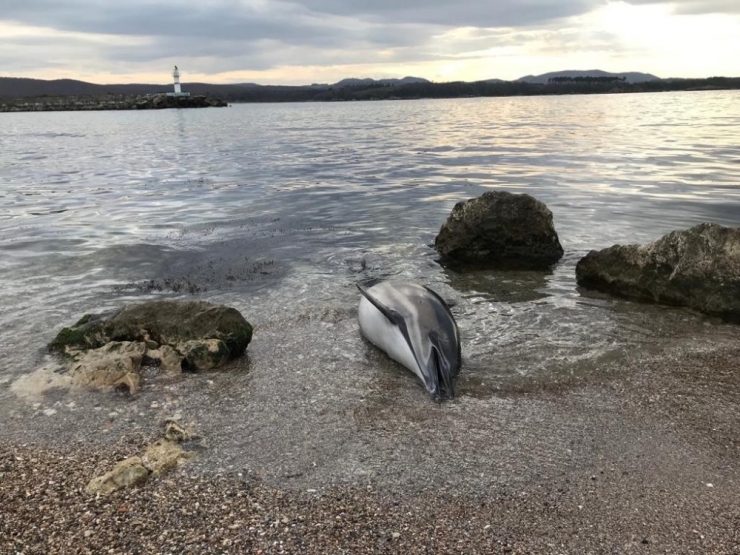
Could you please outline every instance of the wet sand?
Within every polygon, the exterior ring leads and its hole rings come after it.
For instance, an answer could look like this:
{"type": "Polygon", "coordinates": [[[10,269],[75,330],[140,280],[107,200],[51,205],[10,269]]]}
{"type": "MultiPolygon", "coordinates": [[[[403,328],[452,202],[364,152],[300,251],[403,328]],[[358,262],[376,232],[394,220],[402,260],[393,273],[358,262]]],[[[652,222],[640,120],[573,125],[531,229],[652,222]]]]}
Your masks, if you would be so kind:
{"type": "Polygon", "coordinates": [[[355,336],[351,315],[335,313],[292,326],[301,333],[280,334],[280,326],[258,330],[262,339],[229,372],[185,376],[170,382],[154,377],[138,398],[50,390],[39,404],[0,408],[5,425],[0,433],[0,553],[428,553],[737,553],[740,549],[740,350],[734,327],[710,341],[682,339],[582,365],[567,365],[546,380],[510,378],[482,386],[469,377],[460,381],[461,396],[452,403],[433,404],[414,380],[355,336]],[[140,449],[159,434],[164,417],[175,415],[204,438],[190,446],[198,456],[177,470],[140,488],[97,499],[81,492],[91,477],[140,449]],[[307,335],[319,325],[327,330],[321,337],[307,335]],[[310,360],[330,361],[313,367],[310,360]],[[312,349],[323,350],[323,360],[312,349]]]}

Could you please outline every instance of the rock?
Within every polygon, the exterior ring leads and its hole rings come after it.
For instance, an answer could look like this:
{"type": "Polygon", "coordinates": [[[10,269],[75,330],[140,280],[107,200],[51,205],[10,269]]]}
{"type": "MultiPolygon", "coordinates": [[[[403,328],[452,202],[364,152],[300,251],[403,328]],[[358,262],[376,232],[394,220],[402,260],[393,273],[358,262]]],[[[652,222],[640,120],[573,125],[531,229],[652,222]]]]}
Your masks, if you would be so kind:
{"type": "Polygon", "coordinates": [[[173,348],[168,345],[164,345],[156,349],[149,350],[146,352],[146,356],[157,363],[161,371],[167,374],[175,375],[181,373],[182,369],[182,362],[184,357],[173,348]]]}
{"type": "Polygon", "coordinates": [[[143,485],[148,480],[149,472],[142,463],[142,459],[138,457],[131,457],[119,463],[110,471],[99,477],[93,478],[88,484],[85,490],[88,494],[99,494],[106,495],[110,493],[124,488],[137,487],[143,485]]]}
{"type": "Polygon", "coordinates": [[[147,357],[146,363],[156,364],[166,373],[174,374],[186,369],[192,371],[213,369],[242,354],[252,338],[252,327],[236,309],[200,301],[154,301],[123,308],[115,313],[85,316],[71,328],[63,328],[49,346],[51,350],[66,355],[69,369],[76,383],[103,388],[125,386],[132,392],[138,389],[143,356],[147,357]]]}
{"type": "Polygon", "coordinates": [[[445,263],[463,267],[483,269],[509,269],[546,270],[562,257],[563,251],[553,225],[553,216],[545,204],[526,194],[515,194],[499,191],[491,191],[473,199],[457,203],[435,239],[435,247],[445,263]]]}
{"type": "Polygon", "coordinates": [[[640,301],[649,301],[688,307],[740,323],[740,228],[729,228],[714,224],[702,224],[686,230],[672,232],[655,242],[645,245],[616,245],[600,251],[592,251],[577,263],[576,272],[578,284],[587,289],[593,289],[640,301]]]}
{"type": "Polygon", "coordinates": [[[218,339],[224,342],[232,358],[242,354],[252,338],[252,327],[236,309],[202,301],[165,301],[154,301],[128,306],[112,314],[94,315],[87,315],[71,328],[64,328],[50,344],[50,349],[59,352],[64,352],[69,349],[86,349],[99,347],[111,341],[153,341],[160,345],[166,344],[172,346],[192,340],[218,339]]]}
{"type": "Polygon", "coordinates": [[[159,476],[177,466],[182,461],[192,458],[194,455],[183,450],[178,443],[165,439],[161,439],[147,447],[141,458],[142,463],[153,476],[159,476]]]}
{"type": "Polygon", "coordinates": [[[141,364],[146,347],[143,343],[135,342],[119,342],[115,341],[99,348],[81,352],[70,361],[69,374],[74,384],[88,386],[99,389],[124,388],[131,393],[135,393],[139,389],[141,364]]]}
{"type": "Polygon", "coordinates": [[[107,94],[105,95],[75,95],[30,97],[10,99],[0,102],[0,112],[49,111],[124,110],[160,109],[169,108],[194,108],[223,107],[227,105],[223,100],[200,95],[176,97],[163,94],[107,94]]]}
{"type": "Polygon", "coordinates": [[[150,476],[158,477],[177,466],[180,462],[191,459],[194,455],[183,450],[178,443],[165,439],[160,439],[147,447],[141,457],[136,456],[130,457],[119,463],[111,470],[103,475],[92,479],[84,490],[89,494],[98,494],[105,495],[121,489],[135,487],[145,484],[150,476]]]}
{"type": "Polygon", "coordinates": [[[165,422],[165,429],[164,436],[167,440],[178,443],[188,441],[195,438],[196,436],[192,431],[182,426],[174,419],[167,419],[165,422]]]}
{"type": "Polygon", "coordinates": [[[230,351],[223,341],[216,339],[207,339],[209,340],[190,341],[180,344],[177,349],[182,353],[184,359],[182,365],[183,369],[188,370],[210,370],[216,368],[226,362],[230,356],[230,351]]]}

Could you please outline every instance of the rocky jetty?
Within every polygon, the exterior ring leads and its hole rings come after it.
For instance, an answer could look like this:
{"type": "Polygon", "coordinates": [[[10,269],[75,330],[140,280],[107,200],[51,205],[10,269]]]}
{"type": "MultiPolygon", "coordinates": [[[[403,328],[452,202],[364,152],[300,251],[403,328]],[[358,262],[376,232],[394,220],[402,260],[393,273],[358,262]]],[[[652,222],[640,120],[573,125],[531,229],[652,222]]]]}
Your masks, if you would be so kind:
{"type": "Polygon", "coordinates": [[[545,204],[528,195],[497,191],[485,193],[480,197],[457,203],[435,239],[435,247],[444,262],[453,265],[481,269],[507,269],[546,270],[559,261],[564,252],[553,225],[552,213],[545,204]]]}
{"type": "Polygon", "coordinates": [[[140,387],[142,365],[158,366],[161,372],[172,374],[213,369],[244,353],[252,337],[252,327],[236,309],[201,301],[155,301],[127,307],[108,315],[87,315],[70,328],[63,328],[49,346],[50,350],[64,355],[72,383],[102,389],[119,388],[134,392],[140,387]]]}
{"type": "Polygon", "coordinates": [[[714,224],[702,224],[686,230],[675,231],[650,244],[644,245],[616,245],[600,251],[592,251],[577,263],[576,272],[578,284],[587,289],[593,289],[640,301],[649,301],[692,308],[708,314],[719,316],[732,321],[740,322],[740,228],[729,228],[714,224]]]}
{"type": "Polygon", "coordinates": [[[169,96],[165,94],[146,94],[144,95],[94,95],[72,96],[44,96],[40,97],[0,99],[0,112],[57,111],[126,110],[136,110],[178,108],[192,108],[225,107],[227,103],[219,99],[201,95],[195,96],[169,96]]]}

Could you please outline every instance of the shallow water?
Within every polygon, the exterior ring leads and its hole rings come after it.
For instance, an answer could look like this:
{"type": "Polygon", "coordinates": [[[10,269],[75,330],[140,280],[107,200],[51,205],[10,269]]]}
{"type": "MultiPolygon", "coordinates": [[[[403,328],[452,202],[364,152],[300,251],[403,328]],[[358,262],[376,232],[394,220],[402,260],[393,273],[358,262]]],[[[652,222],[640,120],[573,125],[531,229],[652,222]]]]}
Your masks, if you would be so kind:
{"type": "Polygon", "coordinates": [[[430,285],[451,302],[461,330],[467,375],[492,380],[576,370],[584,364],[672,337],[706,335],[708,340],[735,333],[726,326],[683,310],[640,305],[578,292],[574,277],[575,264],[589,249],[656,239],[667,232],[706,221],[740,226],[740,93],[717,92],[311,104],[238,105],[223,109],[141,112],[41,113],[3,114],[0,118],[0,289],[0,380],[6,383],[43,363],[43,348],[58,330],[85,314],[152,297],[201,298],[235,305],[259,328],[281,327],[290,335],[293,323],[332,313],[334,320],[353,319],[358,299],[355,282],[383,278],[411,279],[430,285]],[[476,196],[491,188],[530,193],[550,206],[566,255],[552,272],[456,274],[439,266],[431,243],[455,202],[476,196]]]}

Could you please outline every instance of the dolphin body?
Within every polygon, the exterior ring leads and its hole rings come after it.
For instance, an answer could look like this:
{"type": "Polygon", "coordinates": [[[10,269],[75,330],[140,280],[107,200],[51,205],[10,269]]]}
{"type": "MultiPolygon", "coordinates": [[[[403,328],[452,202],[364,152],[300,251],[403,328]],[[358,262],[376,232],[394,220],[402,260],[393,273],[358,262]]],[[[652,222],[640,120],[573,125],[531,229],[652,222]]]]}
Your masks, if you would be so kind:
{"type": "Polygon", "coordinates": [[[367,289],[358,284],[358,288],[363,295],[360,301],[358,319],[361,332],[369,341],[417,375],[434,399],[454,398],[455,393],[453,380],[459,374],[461,366],[461,349],[458,327],[449,308],[439,295],[427,287],[412,283],[381,282],[367,289]]]}

